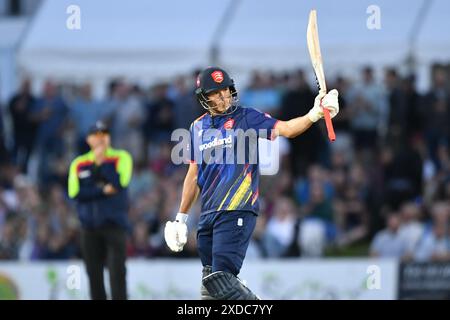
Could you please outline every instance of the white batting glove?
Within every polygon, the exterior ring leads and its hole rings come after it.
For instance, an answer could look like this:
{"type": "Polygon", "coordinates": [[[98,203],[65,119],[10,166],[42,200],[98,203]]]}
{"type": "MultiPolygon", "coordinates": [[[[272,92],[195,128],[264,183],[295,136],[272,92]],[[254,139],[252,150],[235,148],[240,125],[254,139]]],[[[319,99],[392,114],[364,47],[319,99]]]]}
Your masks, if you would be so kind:
{"type": "Polygon", "coordinates": [[[319,92],[315,99],[313,108],[309,111],[307,115],[309,119],[313,122],[315,122],[322,118],[323,116],[323,111],[321,105],[321,101],[322,99],[325,95],[325,93],[321,92],[319,92]]]}
{"type": "Polygon", "coordinates": [[[337,115],[339,111],[338,96],[338,92],[335,88],[325,95],[323,92],[319,92],[315,99],[314,106],[307,114],[309,119],[313,122],[315,122],[323,118],[323,107],[326,107],[330,112],[330,117],[332,118],[337,115]]]}
{"type": "Polygon", "coordinates": [[[328,109],[330,113],[330,117],[333,118],[338,114],[339,110],[339,106],[338,97],[339,93],[336,89],[332,89],[334,90],[329,91],[322,100],[322,106],[328,109]]]}
{"type": "Polygon", "coordinates": [[[179,252],[183,250],[184,245],[186,244],[187,240],[188,231],[186,223],[188,215],[183,213],[178,213],[174,222],[171,221],[167,222],[165,227],[164,234],[166,243],[171,250],[175,252],[179,252]]]}

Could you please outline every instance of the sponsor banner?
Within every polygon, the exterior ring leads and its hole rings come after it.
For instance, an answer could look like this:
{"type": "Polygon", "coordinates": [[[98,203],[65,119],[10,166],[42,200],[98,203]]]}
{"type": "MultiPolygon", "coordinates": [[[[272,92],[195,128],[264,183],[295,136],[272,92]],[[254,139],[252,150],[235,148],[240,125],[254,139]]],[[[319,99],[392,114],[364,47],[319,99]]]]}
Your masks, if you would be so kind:
{"type": "Polygon", "coordinates": [[[435,263],[401,263],[399,271],[399,291],[398,295],[399,299],[441,299],[450,300],[450,263],[448,262],[435,263]]]}
{"type": "MultiPolygon", "coordinates": [[[[397,290],[397,260],[345,259],[324,259],[318,260],[290,259],[288,260],[248,260],[244,265],[240,277],[251,289],[263,299],[284,299],[288,300],[309,299],[395,299],[397,290]]],[[[66,261],[64,262],[34,262],[24,263],[4,262],[0,263],[0,299],[36,299],[40,300],[57,299],[89,299],[88,281],[84,266],[81,261],[66,261]]],[[[198,260],[158,259],[154,260],[127,260],[127,286],[130,299],[172,299],[170,300],[200,299],[201,273],[202,266],[198,260]]],[[[105,270],[105,286],[109,293],[109,275],[105,270]]]]}

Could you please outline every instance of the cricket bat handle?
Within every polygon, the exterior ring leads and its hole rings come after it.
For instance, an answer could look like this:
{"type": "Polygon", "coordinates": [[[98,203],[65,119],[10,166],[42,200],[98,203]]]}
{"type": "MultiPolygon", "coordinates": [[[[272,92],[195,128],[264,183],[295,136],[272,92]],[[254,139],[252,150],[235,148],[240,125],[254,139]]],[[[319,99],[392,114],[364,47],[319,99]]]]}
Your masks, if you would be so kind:
{"type": "Polygon", "coordinates": [[[329,140],[333,142],[336,138],[332,122],[330,114],[328,109],[324,107],[323,108],[324,117],[325,121],[328,135],[329,140]]]}

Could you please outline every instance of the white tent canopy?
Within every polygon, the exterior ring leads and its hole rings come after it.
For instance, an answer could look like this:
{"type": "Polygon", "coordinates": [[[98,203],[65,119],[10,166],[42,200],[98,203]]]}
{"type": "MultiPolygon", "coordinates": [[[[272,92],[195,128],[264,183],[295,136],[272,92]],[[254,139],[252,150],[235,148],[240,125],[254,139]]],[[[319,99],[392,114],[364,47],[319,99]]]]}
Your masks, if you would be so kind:
{"type": "MultiPolygon", "coordinates": [[[[220,50],[220,63],[235,73],[246,76],[252,69],[283,70],[310,66],[306,42],[306,28],[309,9],[316,8],[318,12],[319,31],[326,74],[355,72],[355,67],[368,64],[378,67],[390,65],[400,66],[408,51],[410,34],[416,17],[422,5],[422,0],[400,1],[376,0],[381,12],[381,30],[369,30],[366,25],[369,15],[366,11],[373,1],[363,0],[332,1],[264,0],[219,1],[201,0],[188,1],[178,0],[150,1],[146,0],[120,1],[99,1],[79,0],[75,3],[81,8],[81,30],[66,29],[67,7],[74,2],[70,0],[46,0],[37,14],[21,46],[18,61],[22,70],[39,78],[51,77],[63,79],[103,81],[113,76],[122,75],[148,82],[169,78],[178,74],[191,72],[195,68],[209,64],[209,54],[215,31],[224,12],[230,3],[235,3],[235,12],[219,42],[220,50]]],[[[448,17],[450,2],[445,0],[434,0],[417,39],[416,52],[420,67],[425,68],[434,60],[448,61],[450,57],[450,21],[448,17]]]]}
{"type": "MultiPolygon", "coordinates": [[[[207,11],[220,15],[226,5],[205,0],[199,1],[203,10],[194,11],[189,1],[152,1],[134,0],[126,3],[115,1],[95,1],[81,0],[76,2],[81,10],[81,30],[69,30],[66,26],[67,14],[66,9],[74,1],[46,0],[37,14],[19,53],[19,64],[27,71],[39,76],[51,76],[55,78],[66,78],[107,77],[125,74],[132,77],[155,78],[189,70],[195,65],[202,65],[207,58],[207,47],[210,40],[211,31],[204,24],[203,15],[207,11]]],[[[210,23],[214,22],[214,17],[209,16],[210,23]]]]}

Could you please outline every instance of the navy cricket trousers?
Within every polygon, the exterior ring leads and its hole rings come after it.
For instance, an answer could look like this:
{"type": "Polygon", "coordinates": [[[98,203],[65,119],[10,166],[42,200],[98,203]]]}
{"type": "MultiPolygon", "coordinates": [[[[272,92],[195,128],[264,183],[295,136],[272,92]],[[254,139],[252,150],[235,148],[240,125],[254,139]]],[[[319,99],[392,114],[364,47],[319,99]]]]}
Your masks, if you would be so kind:
{"type": "Polygon", "coordinates": [[[207,265],[212,266],[212,272],[221,271],[229,272],[236,276],[238,275],[242,266],[250,240],[256,224],[257,215],[253,212],[249,211],[219,211],[201,215],[198,226],[197,235],[197,243],[199,255],[203,266],[207,265]]]}

